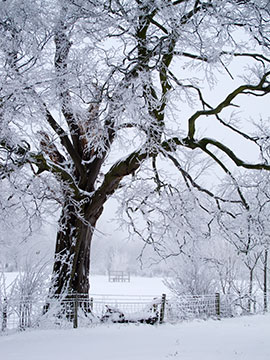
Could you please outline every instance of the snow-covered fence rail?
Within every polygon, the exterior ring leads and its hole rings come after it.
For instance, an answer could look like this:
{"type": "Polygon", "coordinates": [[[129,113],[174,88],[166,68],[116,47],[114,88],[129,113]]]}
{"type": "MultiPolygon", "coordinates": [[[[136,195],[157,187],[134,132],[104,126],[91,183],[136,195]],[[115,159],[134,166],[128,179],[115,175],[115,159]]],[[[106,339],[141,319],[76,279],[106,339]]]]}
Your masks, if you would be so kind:
{"type": "Polygon", "coordinates": [[[92,295],[92,307],[93,313],[101,319],[101,321],[126,322],[141,322],[150,323],[163,322],[164,318],[164,311],[161,310],[165,305],[166,294],[159,296],[140,296],[132,295],[128,296],[124,295],[92,295]]]}
{"type": "Polygon", "coordinates": [[[215,294],[203,295],[183,295],[171,298],[167,301],[166,306],[166,310],[165,319],[169,322],[173,322],[186,319],[195,318],[218,317],[224,317],[233,316],[236,312],[237,306],[237,301],[229,296],[221,296],[219,292],[215,294]]]}
{"type": "Polygon", "coordinates": [[[164,319],[165,295],[152,297],[153,296],[97,295],[93,295],[89,298],[79,294],[66,296],[58,299],[37,299],[23,298],[15,300],[0,299],[0,321],[2,331],[9,329],[22,329],[31,327],[42,326],[50,327],[55,325],[62,327],[67,327],[71,326],[75,327],[82,326],[86,326],[94,322],[104,322],[109,321],[122,323],[135,322],[143,322],[152,324],[157,322],[161,323],[164,319]]]}
{"type": "Polygon", "coordinates": [[[39,299],[22,298],[18,300],[9,300],[5,298],[0,304],[0,316],[1,330],[4,331],[7,329],[22,329],[29,328],[37,326],[39,320],[43,313],[44,301],[39,299]]]}
{"type": "Polygon", "coordinates": [[[12,299],[0,298],[0,330],[13,329],[23,329],[29,327],[75,327],[87,326],[94,322],[115,322],[120,323],[139,322],[152,324],[165,322],[176,322],[186,319],[195,318],[218,317],[231,316],[237,313],[236,309],[242,308],[239,305],[239,299],[233,299],[228,296],[220,296],[220,294],[206,295],[186,295],[169,298],[164,294],[159,296],[93,295],[89,297],[81,296],[79,294],[56,299],[46,299],[28,298],[12,299]]]}
{"type": "Polygon", "coordinates": [[[149,306],[153,306],[155,303],[159,304],[161,300],[161,296],[150,296],[128,295],[130,296],[124,295],[96,295],[94,293],[91,297],[93,313],[101,317],[104,313],[104,310],[108,307],[116,308],[125,313],[130,314],[142,311],[149,306]]]}

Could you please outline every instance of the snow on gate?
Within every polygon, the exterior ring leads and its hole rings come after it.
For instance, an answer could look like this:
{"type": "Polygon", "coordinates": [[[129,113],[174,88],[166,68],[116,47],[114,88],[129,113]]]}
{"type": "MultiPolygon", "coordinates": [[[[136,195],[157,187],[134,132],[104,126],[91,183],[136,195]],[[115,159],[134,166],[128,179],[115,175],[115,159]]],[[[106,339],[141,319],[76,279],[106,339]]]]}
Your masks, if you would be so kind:
{"type": "Polygon", "coordinates": [[[150,323],[159,322],[163,322],[164,318],[164,310],[165,296],[138,296],[132,295],[128,296],[122,295],[92,295],[89,300],[79,294],[62,298],[49,300],[28,298],[14,299],[0,299],[0,330],[13,329],[21,329],[35,327],[71,327],[86,326],[92,323],[103,322],[106,320],[116,322],[113,316],[109,317],[108,313],[123,314],[124,318],[122,322],[145,322],[150,321],[150,323]]]}
{"type": "Polygon", "coordinates": [[[104,322],[109,321],[121,323],[136,322],[142,322],[152,324],[165,322],[175,322],[191,318],[218,316],[228,316],[232,315],[232,309],[231,302],[227,299],[223,298],[221,299],[219,294],[209,295],[183,296],[171,298],[166,298],[165,294],[157,296],[117,295],[98,295],[92,294],[89,300],[79,295],[57,300],[51,300],[48,304],[48,299],[28,299],[24,298],[16,300],[0,300],[0,328],[3,332],[7,329],[21,329],[35,327],[72,327],[89,326],[93,323],[104,322]]]}

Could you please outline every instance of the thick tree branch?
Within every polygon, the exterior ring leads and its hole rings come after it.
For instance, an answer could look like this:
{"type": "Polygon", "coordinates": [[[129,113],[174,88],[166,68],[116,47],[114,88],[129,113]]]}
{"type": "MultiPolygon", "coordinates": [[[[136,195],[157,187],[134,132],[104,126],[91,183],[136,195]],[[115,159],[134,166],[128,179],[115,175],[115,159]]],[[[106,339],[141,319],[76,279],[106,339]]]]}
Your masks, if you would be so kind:
{"type": "MultiPolygon", "coordinates": [[[[55,54],[54,63],[56,71],[58,83],[62,112],[65,118],[69,128],[73,144],[76,151],[81,157],[82,151],[80,139],[80,130],[77,119],[75,117],[73,110],[71,98],[68,87],[66,78],[68,74],[68,62],[69,52],[72,45],[68,38],[66,34],[66,27],[63,20],[61,19],[56,29],[54,38],[55,44],[55,54]]],[[[63,9],[63,18],[64,16],[65,9],[63,9]]]]}
{"type": "Polygon", "coordinates": [[[66,171],[62,166],[58,165],[53,162],[46,159],[45,158],[41,153],[37,154],[32,152],[30,152],[27,157],[26,162],[29,163],[36,165],[38,168],[37,175],[43,173],[41,172],[47,171],[55,175],[59,178],[66,184],[67,184],[70,190],[73,191],[73,196],[75,196],[75,198],[80,198],[82,195],[82,193],[78,187],[75,180],[71,175],[69,171],[66,171]]]}
{"type": "Polygon", "coordinates": [[[76,183],[75,179],[73,179],[69,171],[67,171],[61,166],[45,158],[42,153],[37,153],[30,151],[30,145],[25,142],[24,143],[25,146],[17,144],[16,146],[12,146],[2,139],[0,142],[0,149],[2,149],[11,155],[14,155],[15,157],[12,161],[12,166],[7,167],[7,166],[0,164],[0,168],[1,176],[5,177],[15,170],[14,169],[28,164],[37,166],[38,170],[37,169],[36,175],[38,175],[45,171],[47,171],[55,175],[68,185],[71,190],[73,190],[75,196],[77,197],[81,195],[81,193],[76,183]]]}
{"type": "Polygon", "coordinates": [[[232,100],[236,98],[240,94],[245,94],[249,90],[249,94],[256,95],[256,92],[261,92],[263,96],[270,92],[270,85],[268,80],[267,82],[267,78],[270,74],[270,70],[264,74],[258,85],[242,85],[230,93],[219,105],[212,109],[208,110],[204,110],[198,111],[190,117],[188,121],[189,125],[188,138],[193,140],[195,132],[195,123],[198,118],[202,116],[217,115],[225,108],[232,105],[232,100]]]}
{"type": "Polygon", "coordinates": [[[48,109],[45,103],[43,103],[43,107],[45,111],[45,113],[46,119],[48,123],[58,136],[61,143],[64,147],[70,156],[73,161],[76,168],[82,177],[84,175],[85,171],[85,170],[82,164],[81,158],[78,154],[70,140],[67,134],[54,118],[48,109]]]}
{"type": "Polygon", "coordinates": [[[229,55],[235,57],[249,57],[255,59],[257,61],[262,62],[260,63],[264,64],[264,62],[270,63],[270,59],[263,55],[264,54],[252,53],[248,53],[242,52],[244,53],[232,52],[227,52],[223,51],[219,54],[222,55],[229,55]]]}
{"type": "Polygon", "coordinates": [[[255,164],[250,164],[238,158],[232,150],[220,142],[216,140],[209,138],[204,138],[196,142],[195,148],[196,146],[204,151],[205,151],[207,147],[207,145],[212,145],[216,147],[225,153],[238,167],[242,167],[247,169],[266,170],[270,170],[270,165],[266,164],[259,163],[255,164]]]}

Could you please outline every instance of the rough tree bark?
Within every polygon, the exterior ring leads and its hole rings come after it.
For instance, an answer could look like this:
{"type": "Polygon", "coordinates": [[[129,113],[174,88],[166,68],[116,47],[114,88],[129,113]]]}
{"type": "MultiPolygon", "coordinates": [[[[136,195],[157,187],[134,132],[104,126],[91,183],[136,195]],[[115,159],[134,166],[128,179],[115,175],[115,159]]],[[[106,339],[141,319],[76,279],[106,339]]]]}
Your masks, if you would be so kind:
{"type": "Polygon", "coordinates": [[[89,294],[89,278],[90,252],[93,233],[97,219],[85,216],[83,220],[79,219],[75,214],[76,210],[72,205],[66,207],[61,216],[60,223],[60,228],[57,234],[55,253],[55,260],[53,268],[53,279],[51,292],[56,295],[60,295],[66,292],[70,294],[89,294]]]}
{"type": "MultiPolygon", "coordinates": [[[[107,173],[101,186],[93,194],[89,196],[85,189],[77,199],[76,196],[66,195],[67,199],[61,214],[57,236],[55,255],[55,259],[52,279],[51,296],[65,294],[63,293],[74,294],[82,294],[87,298],[89,293],[89,275],[90,259],[91,243],[96,224],[103,211],[103,206],[110,195],[117,189],[122,178],[132,173],[139,168],[141,162],[149,156],[148,152],[142,153],[134,152],[124,160],[114,165],[107,173]]],[[[86,182],[86,189],[88,188],[89,182],[86,182]]]]}

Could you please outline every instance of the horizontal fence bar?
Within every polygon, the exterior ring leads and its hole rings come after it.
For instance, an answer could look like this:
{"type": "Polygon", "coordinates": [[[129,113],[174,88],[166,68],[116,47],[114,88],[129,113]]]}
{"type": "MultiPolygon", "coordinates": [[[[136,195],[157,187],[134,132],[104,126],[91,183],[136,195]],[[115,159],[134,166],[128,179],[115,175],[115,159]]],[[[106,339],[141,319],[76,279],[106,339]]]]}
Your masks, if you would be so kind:
{"type": "Polygon", "coordinates": [[[248,298],[236,300],[229,296],[222,296],[218,294],[204,295],[184,295],[172,297],[168,297],[165,295],[130,295],[94,294],[87,295],[83,294],[75,294],[69,295],[65,294],[56,298],[47,298],[21,297],[20,299],[12,298],[0,298],[0,330],[4,331],[8,329],[34,327],[44,323],[48,326],[72,326],[76,327],[81,326],[86,326],[94,322],[98,322],[112,319],[113,322],[136,322],[134,321],[151,323],[167,321],[172,323],[186,319],[193,318],[214,316],[217,317],[231,316],[235,314],[236,307],[245,309],[245,304],[242,302],[250,300],[248,298]]]}

